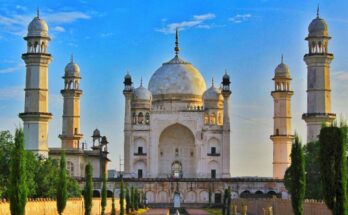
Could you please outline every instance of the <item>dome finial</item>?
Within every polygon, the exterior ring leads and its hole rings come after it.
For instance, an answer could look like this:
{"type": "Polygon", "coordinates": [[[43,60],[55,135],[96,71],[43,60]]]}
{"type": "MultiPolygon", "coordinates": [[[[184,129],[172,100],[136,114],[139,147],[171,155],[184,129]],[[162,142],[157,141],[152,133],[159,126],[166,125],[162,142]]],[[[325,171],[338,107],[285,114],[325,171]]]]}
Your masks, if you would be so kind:
{"type": "Polygon", "coordinates": [[[73,64],[74,61],[73,54],[71,54],[71,59],[70,59],[73,64]]]}
{"type": "Polygon", "coordinates": [[[144,86],[143,85],[143,79],[141,75],[141,78],[140,87],[144,86]]]}
{"type": "Polygon", "coordinates": [[[37,8],[37,17],[38,19],[40,14],[39,7],[37,7],[37,8]]]}
{"type": "Polygon", "coordinates": [[[284,57],[282,53],[281,58],[281,63],[284,63],[284,57]]]}
{"type": "Polygon", "coordinates": [[[317,10],[317,18],[319,18],[320,10],[320,5],[318,3],[317,10]]]}
{"type": "Polygon", "coordinates": [[[214,87],[214,77],[212,77],[212,87],[214,87]]]}
{"type": "Polygon", "coordinates": [[[180,50],[179,45],[179,37],[178,28],[176,28],[176,37],[175,46],[174,51],[175,49],[175,55],[178,56],[180,50]]]}

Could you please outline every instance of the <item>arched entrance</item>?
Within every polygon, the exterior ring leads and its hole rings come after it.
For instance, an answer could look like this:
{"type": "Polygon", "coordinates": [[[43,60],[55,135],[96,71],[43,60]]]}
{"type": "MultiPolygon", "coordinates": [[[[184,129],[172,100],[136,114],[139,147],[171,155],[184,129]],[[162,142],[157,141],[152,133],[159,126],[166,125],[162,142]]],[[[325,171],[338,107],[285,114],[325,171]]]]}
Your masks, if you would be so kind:
{"type": "Polygon", "coordinates": [[[174,124],[164,129],[160,136],[159,143],[159,158],[158,167],[159,177],[182,177],[187,178],[196,176],[196,161],[195,140],[194,136],[190,129],[180,124],[174,124]]]}
{"type": "Polygon", "coordinates": [[[172,164],[171,168],[172,170],[172,176],[175,178],[181,178],[182,176],[182,164],[178,161],[174,161],[172,164]]]}

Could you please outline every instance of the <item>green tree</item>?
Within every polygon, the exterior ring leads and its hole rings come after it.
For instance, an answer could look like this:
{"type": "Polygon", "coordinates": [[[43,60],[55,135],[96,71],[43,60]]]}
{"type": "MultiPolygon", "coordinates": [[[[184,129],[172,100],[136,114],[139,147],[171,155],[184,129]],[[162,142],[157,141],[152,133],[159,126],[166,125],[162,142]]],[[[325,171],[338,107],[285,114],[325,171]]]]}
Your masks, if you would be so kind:
{"type": "Polygon", "coordinates": [[[93,170],[92,166],[90,162],[89,161],[85,168],[85,182],[84,195],[84,199],[85,215],[91,215],[92,204],[93,192],[93,178],[92,180],[93,174],[93,170]]]}
{"type": "Polygon", "coordinates": [[[228,189],[225,189],[224,191],[223,200],[222,215],[226,215],[227,211],[228,194],[228,189]]]}
{"type": "Polygon", "coordinates": [[[10,209],[12,215],[25,215],[25,207],[27,200],[27,195],[28,191],[26,181],[26,166],[25,161],[24,138],[24,134],[21,128],[16,130],[15,137],[14,148],[11,154],[10,166],[9,185],[9,191],[10,209]]]}
{"type": "Polygon", "coordinates": [[[104,215],[105,215],[105,210],[107,197],[106,182],[106,175],[104,172],[103,175],[102,187],[101,194],[101,206],[102,210],[101,214],[104,215]]]}
{"type": "Polygon", "coordinates": [[[67,178],[66,161],[65,154],[63,150],[61,151],[60,166],[58,179],[57,186],[57,206],[58,214],[62,214],[65,208],[68,197],[67,188],[67,178]]]}
{"type": "Polygon", "coordinates": [[[135,189],[134,192],[134,210],[138,210],[139,208],[139,193],[137,189],[135,189]]]}
{"type": "Polygon", "coordinates": [[[305,169],[304,158],[303,149],[300,141],[298,136],[295,133],[295,139],[293,145],[292,143],[291,160],[291,165],[288,173],[289,173],[291,180],[289,192],[291,193],[291,200],[293,211],[295,215],[303,215],[303,206],[305,191],[306,182],[305,179],[305,169]]]}
{"type": "Polygon", "coordinates": [[[130,204],[131,206],[130,200],[130,196],[128,186],[126,189],[125,199],[126,197],[126,213],[128,214],[130,211],[130,204]]]}
{"type": "Polygon", "coordinates": [[[320,132],[319,138],[320,146],[320,169],[322,184],[324,200],[329,209],[333,212],[334,215],[344,215],[348,214],[347,209],[347,201],[346,192],[347,186],[346,182],[347,178],[346,161],[347,160],[346,155],[347,133],[344,127],[343,128],[339,128],[335,126],[329,127],[323,127],[320,132]]]}
{"type": "Polygon", "coordinates": [[[124,187],[123,180],[121,180],[120,187],[120,215],[125,215],[124,210],[124,187]]]}
{"type": "Polygon", "coordinates": [[[305,145],[304,144],[303,150],[304,148],[305,167],[306,175],[306,189],[305,198],[308,199],[323,199],[322,191],[322,187],[317,185],[321,185],[320,170],[320,161],[319,163],[320,157],[319,158],[320,149],[320,145],[318,141],[314,141],[316,142],[310,142],[305,145]]]}
{"type": "Polygon", "coordinates": [[[8,196],[8,188],[9,188],[8,184],[10,172],[9,164],[10,162],[13,149],[14,148],[13,137],[9,131],[0,131],[0,198],[7,198],[8,196]]]}
{"type": "Polygon", "coordinates": [[[115,194],[115,186],[113,189],[112,202],[112,206],[111,215],[116,215],[115,200],[115,196],[114,198],[115,194]]]}
{"type": "Polygon", "coordinates": [[[130,210],[133,211],[135,208],[135,201],[134,203],[135,199],[134,187],[132,185],[130,195],[130,204],[131,202],[130,206],[130,210]]]}
{"type": "Polygon", "coordinates": [[[227,190],[227,215],[231,215],[231,193],[232,191],[230,185],[227,190]]]}

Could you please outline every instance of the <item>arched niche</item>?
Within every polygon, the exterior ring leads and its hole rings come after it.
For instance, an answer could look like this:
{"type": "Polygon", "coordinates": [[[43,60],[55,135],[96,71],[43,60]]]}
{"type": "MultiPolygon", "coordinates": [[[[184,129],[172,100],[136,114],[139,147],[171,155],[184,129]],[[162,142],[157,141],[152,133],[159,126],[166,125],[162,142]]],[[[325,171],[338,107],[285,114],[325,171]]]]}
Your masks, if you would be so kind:
{"type": "Polygon", "coordinates": [[[181,124],[173,124],[162,131],[159,138],[158,153],[159,153],[158,158],[159,160],[158,165],[158,169],[160,177],[166,177],[171,176],[171,167],[174,161],[179,161],[182,165],[182,177],[195,177],[196,168],[195,159],[196,155],[195,150],[195,138],[193,134],[190,129],[185,126],[181,124]]]}

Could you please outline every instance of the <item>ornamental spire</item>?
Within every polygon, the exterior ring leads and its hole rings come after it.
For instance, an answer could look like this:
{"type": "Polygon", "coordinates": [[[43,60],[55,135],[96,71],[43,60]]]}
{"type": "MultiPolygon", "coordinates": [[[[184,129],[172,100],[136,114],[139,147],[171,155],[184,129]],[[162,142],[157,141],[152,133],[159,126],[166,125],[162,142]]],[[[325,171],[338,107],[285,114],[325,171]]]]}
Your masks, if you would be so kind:
{"type": "Polygon", "coordinates": [[[39,7],[37,7],[37,18],[39,18],[40,12],[39,11],[39,7]]]}
{"type": "Polygon", "coordinates": [[[143,85],[143,79],[141,75],[141,80],[140,87],[144,86],[143,85]]]}
{"type": "Polygon", "coordinates": [[[179,45],[179,37],[178,28],[176,28],[176,38],[174,52],[175,50],[175,55],[178,56],[180,50],[179,45]]]}
{"type": "Polygon", "coordinates": [[[317,18],[319,18],[320,11],[320,7],[318,3],[317,10],[317,18]]]}
{"type": "Polygon", "coordinates": [[[281,58],[281,63],[284,63],[284,57],[282,53],[281,58]]]}
{"type": "Polygon", "coordinates": [[[212,77],[212,87],[214,87],[214,77],[212,77]]]}
{"type": "Polygon", "coordinates": [[[74,61],[73,54],[71,54],[71,58],[70,59],[73,64],[74,61]]]}

